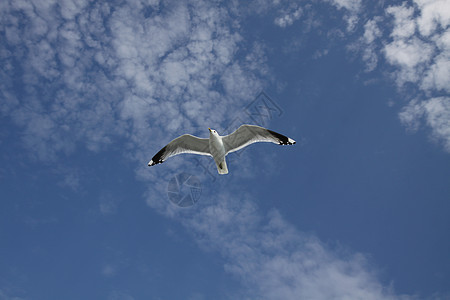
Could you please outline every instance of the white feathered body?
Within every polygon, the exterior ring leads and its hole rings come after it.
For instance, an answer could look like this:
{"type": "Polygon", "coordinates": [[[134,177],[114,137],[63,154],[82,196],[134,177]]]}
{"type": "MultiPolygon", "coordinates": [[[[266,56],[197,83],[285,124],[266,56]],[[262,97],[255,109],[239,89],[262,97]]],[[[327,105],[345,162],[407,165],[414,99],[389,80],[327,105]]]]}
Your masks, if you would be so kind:
{"type": "Polygon", "coordinates": [[[209,143],[210,152],[213,157],[216,164],[217,168],[219,174],[227,174],[228,170],[225,158],[226,154],[224,145],[223,144],[222,137],[217,134],[215,134],[211,132],[210,134],[209,143]]]}

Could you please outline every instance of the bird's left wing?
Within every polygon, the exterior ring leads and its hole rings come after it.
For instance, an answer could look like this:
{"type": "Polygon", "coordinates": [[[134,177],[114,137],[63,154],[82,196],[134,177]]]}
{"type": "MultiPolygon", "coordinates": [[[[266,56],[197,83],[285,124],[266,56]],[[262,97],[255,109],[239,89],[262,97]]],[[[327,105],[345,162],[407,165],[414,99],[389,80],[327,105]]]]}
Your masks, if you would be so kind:
{"type": "Polygon", "coordinates": [[[242,125],[235,131],[229,135],[223,137],[222,141],[224,145],[226,154],[237,151],[253,143],[260,142],[270,142],[281,145],[291,145],[296,143],[295,141],[283,135],[262,127],[254,125],[242,125]]]}
{"type": "Polygon", "coordinates": [[[173,140],[158,152],[152,159],[148,164],[148,166],[152,166],[164,162],[168,158],[175,155],[185,153],[190,153],[202,155],[207,155],[211,156],[209,148],[209,139],[200,138],[187,134],[185,134],[173,140]]]}

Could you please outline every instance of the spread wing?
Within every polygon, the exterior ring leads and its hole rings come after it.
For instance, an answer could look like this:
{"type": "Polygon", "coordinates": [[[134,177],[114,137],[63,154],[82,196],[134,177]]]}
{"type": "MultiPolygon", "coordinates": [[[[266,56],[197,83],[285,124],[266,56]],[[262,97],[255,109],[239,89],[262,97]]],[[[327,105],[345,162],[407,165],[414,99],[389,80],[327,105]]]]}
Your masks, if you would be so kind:
{"type": "Polygon", "coordinates": [[[168,158],[175,155],[185,153],[190,153],[202,155],[207,155],[212,156],[209,150],[209,139],[200,138],[187,134],[185,134],[173,140],[158,152],[152,159],[148,164],[148,166],[152,166],[164,162],[168,158]]]}
{"type": "Polygon", "coordinates": [[[296,143],[295,141],[283,135],[262,127],[254,125],[242,125],[235,131],[229,135],[223,137],[222,140],[227,154],[231,152],[237,151],[253,143],[260,142],[270,142],[281,145],[291,145],[296,143]]]}

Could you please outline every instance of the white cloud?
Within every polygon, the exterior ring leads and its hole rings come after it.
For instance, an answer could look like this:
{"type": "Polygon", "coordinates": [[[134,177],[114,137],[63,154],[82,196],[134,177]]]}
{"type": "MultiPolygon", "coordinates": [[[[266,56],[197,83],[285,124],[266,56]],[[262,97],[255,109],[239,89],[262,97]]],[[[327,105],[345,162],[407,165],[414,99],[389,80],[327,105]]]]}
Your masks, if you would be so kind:
{"type": "Polygon", "coordinates": [[[403,111],[399,113],[399,117],[402,123],[406,126],[408,130],[414,131],[418,130],[418,129],[420,125],[420,120],[424,113],[424,108],[422,104],[419,104],[417,100],[413,100],[406,106],[401,110],[403,111]]]}
{"type": "Polygon", "coordinates": [[[414,19],[413,20],[414,8],[412,7],[408,7],[405,2],[400,6],[393,6],[386,8],[386,12],[394,17],[394,27],[391,34],[392,38],[408,38],[412,36],[415,32],[416,27],[416,23],[414,19]]]}
{"type": "Polygon", "coordinates": [[[287,9],[285,11],[284,9],[280,12],[281,16],[277,17],[274,21],[275,24],[280,27],[286,27],[291,25],[297,20],[301,17],[303,11],[301,7],[300,8],[297,4],[293,5],[287,9]]]}
{"type": "MultiPolygon", "coordinates": [[[[116,136],[126,136],[135,141],[144,140],[151,144],[151,139],[143,139],[150,126],[165,126],[171,133],[185,126],[206,127],[223,121],[225,113],[233,113],[227,107],[254,96],[261,86],[252,72],[258,69],[258,55],[251,58],[254,70],[248,71],[249,60],[240,61],[235,58],[243,38],[226,21],[228,17],[228,10],[200,1],[193,1],[189,10],[186,3],[180,3],[147,18],[143,11],[147,4],[137,2],[135,7],[126,4],[112,8],[107,3],[88,5],[84,2],[65,1],[60,3],[60,10],[55,10],[51,4],[40,1],[15,1],[9,4],[3,4],[4,8],[0,14],[8,43],[0,46],[1,57],[9,68],[1,69],[1,80],[2,94],[7,101],[1,103],[1,111],[12,115],[15,122],[24,129],[24,144],[32,148],[37,159],[54,159],[62,153],[70,153],[80,142],[93,151],[99,151],[114,141],[116,136]],[[24,72],[22,84],[25,92],[19,100],[12,91],[15,68],[13,61],[19,62],[24,72]],[[15,17],[15,11],[25,12],[26,18],[20,20],[15,17]],[[215,90],[222,85],[226,85],[224,94],[220,95],[215,90]],[[210,112],[214,107],[219,113],[212,120],[210,112]],[[195,113],[197,124],[191,124],[195,113]],[[11,47],[18,47],[16,51],[10,51],[11,47]],[[36,104],[36,98],[44,102],[36,104]],[[238,93],[233,88],[241,88],[238,93]]],[[[234,108],[239,111],[240,105],[234,108]]]]}
{"type": "Polygon", "coordinates": [[[435,57],[433,62],[429,68],[426,72],[421,85],[422,89],[427,91],[434,90],[450,92],[450,28],[446,30],[446,31],[439,35],[439,34],[434,38],[439,54],[435,57]]]}
{"type": "Polygon", "coordinates": [[[399,87],[402,87],[406,82],[419,83],[422,79],[424,75],[423,75],[433,57],[434,49],[433,45],[424,42],[415,37],[408,40],[398,39],[386,45],[383,50],[383,53],[388,63],[396,67],[396,68],[393,74],[394,79],[399,87]]]}
{"type": "Polygon", "coordinates": [[[350,11],[355,12],[359,11],[361,7],[361,0],[329,0],[331,3],[340,9],[344,8],[345,9],[350,11]]]}
{"type": "Polygon", "coordinates": [[[438,35],[435,39],[437,45],[440,50],[447,53],[450,51],[450,28],[449,28],[440,35],[438,35]]]}
{"type": "Polygon", "coordinates": [[[361,9],[361,0],[326,0],[338,9],[344,11],[344,20],[346,21],[347,25],[346,31],[350,33],[354,31],[356,29],[359,22],[359,13],[361,9]]]}
{"type": "Polygon", "coordinates": [[[363,60],[365,61],[366,65],[366,71],[369,72],[373,71],[377,66],[378,62],[378,57],[374,50],[372,48],[368,47],[369,48],[364,49],[363,56],[363,60]]]}
{"type": "Polygon", "coordinates": [[[442,54],[434,58],[434,62],[426,72],[420,87],[425,90],[436,90],[440,91],[443,90],[450,94],[450,56],[447,54],[442,54]]]}
{"type": "Polygon", "coordinates": [[[377,66],[379,61],[378,56],[377,50],[378,50],[376,41],[382,36],[382,31],[380,30],[379,23],[383,19],[375,17],[364,24],[364,33],[362,37],[355,43],[352,44],[347,48],[352,51],[358,51],[362,52],[362,58],[366,65],[366,72],[370,72],[374,70],[377,66]]]}
{"type": "Polygon", "coordinates": [[[393,27],[384,29],[389,32],[389,38],[384,37],[377,24],[386,23],[385,17],[377,16],[366,22],[363,40],[369,50],[363,51],[363,59],[369,64],[368,69],[373,70],[372,66],[375,59],[382,54],[390,65],[395,66],[394,76],[399,86],[403,86],[407,82],[415,83],[425,91],[429,92],[433,90],[446,90],[448,85],[447,61],[450,56],[450,49],[447,45],[450,37],[448,26],[447,10],[448,2],[442,1],[430,1],[415,1],[416,5],[409,5],[405,2],[401,5],[388,7],[386,11],[388,18],[392,18],[393,27]],[[378,45],[383,45],[380,52],[378,45]],[[430,38],[423,39],[424,35],[430,38]]]}
{"type": "Polygon", "coordinates": [[[314,236],[299,232],[291,225],[275,210],[264,216],[255,203],[246,194],[237,196],[215,185],[216,192],[222,196],[211,202],[201,199],[193,211],[174,209],[170,203],[149,190],[148,204],[157,208],[162,213],[182,223],[194,236],[203,249],[219,251],[225,259],[225,270],[240,279],[245,288],[235,297],[240,298],[277,299],[399,299],[390,288],[381,284],[367,259],[361,254],[340,254],[328,248],[314,236]]]}
{"type": "Polygon", "coordinates": [[[447,152],[450,152],[450,97],[438,97],[436,98],[432,98],[428,100],[420,102],[416,100],[409,103],[402,111],[399,115],[401,122],[411,130],[416,130],[419,128],[421,120],[424,119],[427,125],[431,128],[432,134],[432,138],[436,141],[442,143],[447,152]]]}
{"type": "Polygon", "coordinates": [[[355,14],[352,14],[345,16],[344,19],[347,23],[347,29],[346,27],[347,32],[353,32],[357,27],[359,21],[359,17],[355,14]]]}
{"type": "Polygon", "coordinates": [[[426,120],[427,124],[432,128],[433,136],[440,141],[443,141],[445,149],[450,153],[450,97],[442,97],[438,98],[434,98],[426,101],[424,105],[426,116],[426,120]]]}
{"type": "Polygon", "coordinates": [[[409,69],[416,67],[418,64],[430,61],[433,51],[433,47],[428,44],[423,42],[416,38],[414,38],[407,41],[401,40],[396,40],[393,42],[386,45],[384,51],[385,51],[385,55],[389,63],[402,67],[409,69]]]}
{"type": "Polygon", "coordinates": [[[415,83],[421,80],[423,72],[426,67],[426,64],[430,62],[434,50],[433,46],[422,41],[417,38],[412,38],[408,40],[395,40],[384,47],[384,53],[387,60],[390,64],[399,67],[395,74],[398,85],[401,86],[407,82],[413,82],[415,83]]]}
{"type": "Polygon", "coordinates": [[[448,123],[443,120],[447,110],[448,96],[450,89],[450,6],[449,1],[431,0],[415,0],[413,5],[406,3],[396,6],[391,6],[386,9],[386,16],[377,16],[366,23],[364,35],[360,40],[362,57],[366,64],[368,72],[372,70],[379,64],[380,57],[384,57],[386,61],[393,69],[391,74],[399,87],[403,87],[407,83],[412,83],[429,99],[424,101],[414,100],[400,112],[400,120],[410,129],[417,130],[422,123],[420,119],[425,118],[427,124],[431,129],[433,139],[443,141],[444,148],[449,152],[447,131],[448,123]],[[377,25],[390,19],[392,20],[392,27],[385,27],[382,32],[377,25]],[[441,96],[443,92],[445,97],[434,97],[441,96]]]}
{"type": "Polygon", "coordinates": [[[446,0],[414,0],[420,11],[420,15],[417,19],[417,23],[421,34],[425,36],[430,36],[436,30],[440,27],[446,29],[450,24],[450,2],[446,0]]]}

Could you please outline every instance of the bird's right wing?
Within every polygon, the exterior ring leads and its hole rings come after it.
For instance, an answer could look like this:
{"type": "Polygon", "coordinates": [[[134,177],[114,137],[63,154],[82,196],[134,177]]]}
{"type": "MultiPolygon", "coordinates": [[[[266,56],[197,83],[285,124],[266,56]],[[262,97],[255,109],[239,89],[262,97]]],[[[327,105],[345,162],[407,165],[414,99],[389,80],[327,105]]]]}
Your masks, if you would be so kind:
{"type": "Polygon", "coordinates": [[[235,131],[229,135],[223,137],[222,139],[225,149],[225,153],[229,153],[237,151],[253,143],[260,142],[270,142],[281,145],[291,145],[296,143],[295,141],[283,135],[262,127],[254,125],[242,125],[235,131]]]}
{"type": "Polygon", "coordinates": [[[212,156],[209,149],[209,139],[200,138],[187,134],[185,134],[173,140],[158,152],[152,159],[148,164],[148,166],[152,166],[164,162],[168,158],[175,155],[185,153],[190,153],[202,155],[207,155],[212,156]]]}

